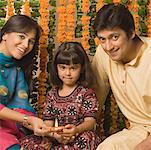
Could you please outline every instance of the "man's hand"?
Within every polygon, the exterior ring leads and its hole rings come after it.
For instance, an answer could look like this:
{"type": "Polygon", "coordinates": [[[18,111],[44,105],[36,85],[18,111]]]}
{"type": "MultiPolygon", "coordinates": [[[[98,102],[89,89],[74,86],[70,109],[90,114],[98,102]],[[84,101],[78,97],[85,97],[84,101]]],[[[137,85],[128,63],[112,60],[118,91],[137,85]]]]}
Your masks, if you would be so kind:
{"type": "Polygon", "coordinates": [[[148,136],[148,137],[136,146],[134,150],[151,150],[151,135],[148,136]]]}

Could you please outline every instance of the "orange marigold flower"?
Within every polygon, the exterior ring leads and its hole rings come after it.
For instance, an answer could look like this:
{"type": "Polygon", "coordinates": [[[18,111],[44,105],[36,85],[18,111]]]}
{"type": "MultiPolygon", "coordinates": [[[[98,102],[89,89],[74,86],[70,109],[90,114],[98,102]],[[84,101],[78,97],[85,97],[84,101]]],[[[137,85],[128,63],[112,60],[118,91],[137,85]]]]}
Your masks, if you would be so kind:
{"type": "Polygon", "coordinates": [[[59,6],[56,11],[59,13],[65,13],[66,12],[66,8],[63,6],[59,6]]]}
{"type": "Polygon", "coordinates": [[[68,0],[68,3],[73,3],[73,4],[77,1],[75,0],[68,0]]]}
{"type": "Polygon", "coordinates": [[[59,0],[59,4],[62,5],[66,5],[66,0],[59,0]]]}

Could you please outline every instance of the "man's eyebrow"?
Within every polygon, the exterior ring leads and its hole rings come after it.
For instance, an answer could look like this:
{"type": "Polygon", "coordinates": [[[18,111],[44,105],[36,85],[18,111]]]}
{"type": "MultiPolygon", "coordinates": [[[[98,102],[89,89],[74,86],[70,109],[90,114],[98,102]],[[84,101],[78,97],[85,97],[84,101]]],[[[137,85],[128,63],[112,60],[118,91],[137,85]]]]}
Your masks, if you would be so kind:
{"type": "Polygon", "coordinates": [[[100,38],[104,38],[106,37],[98,36],[99,40],[100,38]]]}

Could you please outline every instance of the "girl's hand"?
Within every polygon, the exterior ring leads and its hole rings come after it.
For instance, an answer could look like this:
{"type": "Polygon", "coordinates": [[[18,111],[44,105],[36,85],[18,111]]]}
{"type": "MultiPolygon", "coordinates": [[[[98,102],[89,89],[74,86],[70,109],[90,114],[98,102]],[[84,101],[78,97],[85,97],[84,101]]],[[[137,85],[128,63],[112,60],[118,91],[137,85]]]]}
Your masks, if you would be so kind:
{"type": "Polygon", "coordinates": [[[62,135],[55,133],[54,132],[53,136],[59,143],[64,144],[64,145],[69,143],[73,141],[75,139],[71,138],[72,139],[64,137],[62,135]]]}
{"type": "Polygon", "coordinates": [[[63,144],[64,143],[63,140],[64,140],[62,136],[62,135],[55,133],[53,133],[53,136],[58,142],[63,144]]]}
{"type": "Polygon", "coordinates": [[[51,145],[48,139],[49,138],[43,137],[42,141],[40,145],[42,147],[46,150],[50,149],[51,147],[51,145]]]}
{"type": "Polygon", "coordinates": [[[69,124],[65,126],[62,133],[60,134],[62,135],[64,139],[68,139],[70,142],[74,140],[78,133],[78,130],[76,126],[72,124],[69,124]]]}
{"type": "Polygon", "coordinates": [[[63,138],[67,145],[67,143],[70,143],[74,141],[76,137],[75,136],[67,137],[63,136],[63,138]]]}

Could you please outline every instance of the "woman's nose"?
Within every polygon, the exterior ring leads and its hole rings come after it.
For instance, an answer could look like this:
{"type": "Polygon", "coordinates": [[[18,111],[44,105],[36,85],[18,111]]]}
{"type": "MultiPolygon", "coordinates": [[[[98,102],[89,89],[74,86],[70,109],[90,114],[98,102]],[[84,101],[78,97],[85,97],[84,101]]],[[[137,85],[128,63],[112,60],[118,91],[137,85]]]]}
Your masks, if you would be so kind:
{"type": "Polygon", "coordinates": [[[24,41],[23,39],[23,44],[24,48],[28,48],[29,44],[29,42],[26,38],[24,41]]]}

